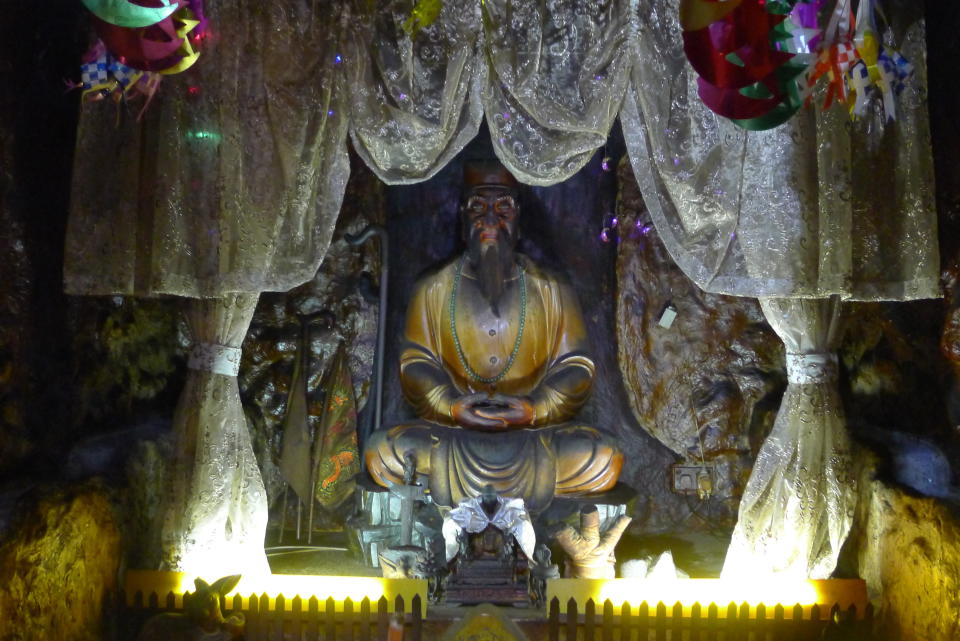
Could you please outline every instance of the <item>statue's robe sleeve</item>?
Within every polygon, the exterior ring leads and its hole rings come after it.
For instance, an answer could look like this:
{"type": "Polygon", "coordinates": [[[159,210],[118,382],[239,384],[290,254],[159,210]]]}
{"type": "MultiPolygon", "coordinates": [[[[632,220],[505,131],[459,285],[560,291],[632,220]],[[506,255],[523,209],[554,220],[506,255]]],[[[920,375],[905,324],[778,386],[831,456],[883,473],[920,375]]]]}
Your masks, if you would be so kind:
{"type": "Polygon", "coordinates": [[[407,401],[414,409],[418,417],[446,425],[455,425],[451,412],[451,405],[460,395],[443,366],[440,345],[440,318],[441,302],[444,296],[444,280],[442,277],[418,283],[407,310],[403,346],[400,359],[400,377],[402,390],[407,401]]]}
{"type": "Polygon", "coordinates": [[[572,420],[589,397],[596,367],[588,352],[588,343],[582,315],[577,299],[570,286],[551,277],[547,277],[540,288],[543,303],[546,326],[552,334],[549,365],[542,379],[530,395],[534,401],[535,416],[533,424],[537,426],[553,425],[572,420]]]}

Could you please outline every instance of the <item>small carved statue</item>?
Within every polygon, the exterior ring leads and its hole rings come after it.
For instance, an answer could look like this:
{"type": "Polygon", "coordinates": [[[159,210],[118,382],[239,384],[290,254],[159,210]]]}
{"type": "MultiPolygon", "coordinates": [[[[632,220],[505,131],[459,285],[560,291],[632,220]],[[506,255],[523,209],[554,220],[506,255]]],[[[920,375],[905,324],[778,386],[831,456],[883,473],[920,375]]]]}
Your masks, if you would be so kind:
{"type": "MultiPolygon", "coordinates": [[[[505,499],[498,496],[493,486],[488,484],[483,489],[481,496],[462,501],[458,507],[450,511],[444,519],[442,530],[445,543],[447,562],[451,561],[462,549],[461,540],[466,540],[466,534],[477,534],[484,533],[490,525],[497,530],[514,538],[527,558],[532,559],[536,538],[531,520],[524,507],[523,500],[517,498],[505,499]]],[[[481,539],[479,545],[484,545],[481,539]]]]}
{"type": "Polygon", "coordinates": [[[556,564],[552,564],[551,552],[548,546],[543,543],[539,543],[536,548],[534,555],[535,564],[531,570],[530,586],[531,590],[531,599],[536,607],[543,607],[546,601],[546,584],[548,579],[556,579],[560,578],[559,570],[556,564]]]}
{"type": "Polygon", "coordinates": [[[238,641],[244,637],[245,619],[243,613],[235,613],[225,618],[221,610],[220,598],[235,588],[240,579],[240,574],[221,578],[210,585],[198,577],[195,581],[195,593],[185,601],[183,613],[161,613],[149,619],[142,629],[138,637],[138,641],[238,641]]]}
{"type": "Polygon", "coordinates": [[[569,557],[566,569],[567,575],[573,578],[616,578],[614,549],[632,518],[627,516],[620,516],[601,537],[599,529],[600,519],[596,506],[590,505],[582,508],[580,516],[580,526],[579,530],[567,525],[554,536],[569,557]]]}
{"type": "Polygon", "coordinates": [[[444,564],[439,561],[434,547],[430,546],[426,550],[415,570],[415,578],[427,579],[428,583],[428,598],[431,603],[435,604],[441,602],[443,598],[444,586],[448,573],[444,564]]]}

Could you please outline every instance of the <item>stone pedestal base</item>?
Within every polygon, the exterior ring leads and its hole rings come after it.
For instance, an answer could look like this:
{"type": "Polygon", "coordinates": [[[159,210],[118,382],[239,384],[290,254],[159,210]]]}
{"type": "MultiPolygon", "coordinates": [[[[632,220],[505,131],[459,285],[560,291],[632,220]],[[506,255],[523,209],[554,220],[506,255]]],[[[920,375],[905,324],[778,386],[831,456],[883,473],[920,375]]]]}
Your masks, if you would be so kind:
{"type": "MultiPolygon", "coordinates": [[[[380,567],[379,557],[381,552],[400,545],[401,500],[384,488],[367,481],[358,484],[357,493],[358,508],[355,516],[348,520],[347,528],[350,544],[368,567],[380,567]]],[[[441,522],[437,508],[428,500],[420,505],[416,514],[412,537],[412,545],[426,549],[440,541],[440,526],[441,522]]]]}
{"type": "Polygon", "coordinates": [[[525,576],[517,577],[511,567],[496,559],[477,559],[463,562],[455,574],[450,577],[446,585],[445,604],[473,605],[483,603],[490,603],[498,605],[514,605],[528,608],[530,604],[529,587],[525,576]]]}

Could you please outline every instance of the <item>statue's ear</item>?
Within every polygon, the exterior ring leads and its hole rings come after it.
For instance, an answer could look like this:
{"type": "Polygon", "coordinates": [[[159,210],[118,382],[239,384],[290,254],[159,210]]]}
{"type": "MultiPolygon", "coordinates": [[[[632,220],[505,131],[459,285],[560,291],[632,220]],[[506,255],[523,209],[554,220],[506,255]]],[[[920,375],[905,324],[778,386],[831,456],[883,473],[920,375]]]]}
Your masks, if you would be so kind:
{"type": "Polygon", "coordinates": [[[195,589],[197,594],[208,591],[210,587],[210,585],[206,583],[203,579],[199,577],[195,579],[195,589]]]}
{"type": "Polygon", "coordinates": [[[241,574],[222,577],[212,584],[212,589],[221,595],[225,595],[232,591],[237,585],[241,578],[241,574]]]}

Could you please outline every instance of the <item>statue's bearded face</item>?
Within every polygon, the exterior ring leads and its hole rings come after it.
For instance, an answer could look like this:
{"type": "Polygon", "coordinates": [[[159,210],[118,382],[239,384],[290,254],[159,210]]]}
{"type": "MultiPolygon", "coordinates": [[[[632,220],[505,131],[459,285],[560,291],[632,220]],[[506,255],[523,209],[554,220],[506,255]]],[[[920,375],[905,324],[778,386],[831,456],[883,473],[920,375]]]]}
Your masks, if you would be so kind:
{"type": "Polygon", "coordinates": [[[499,315],[498,304],[503,291],[505,279],[511,275],[515,260],[514,251],[517,240],[518,207],[514,193],[510,188],[495,186],[482,186],[470,190],[462,209],[464,230],[468,246],[468,259],[477,277],[482,291],[495,314],[499,315]]]}

